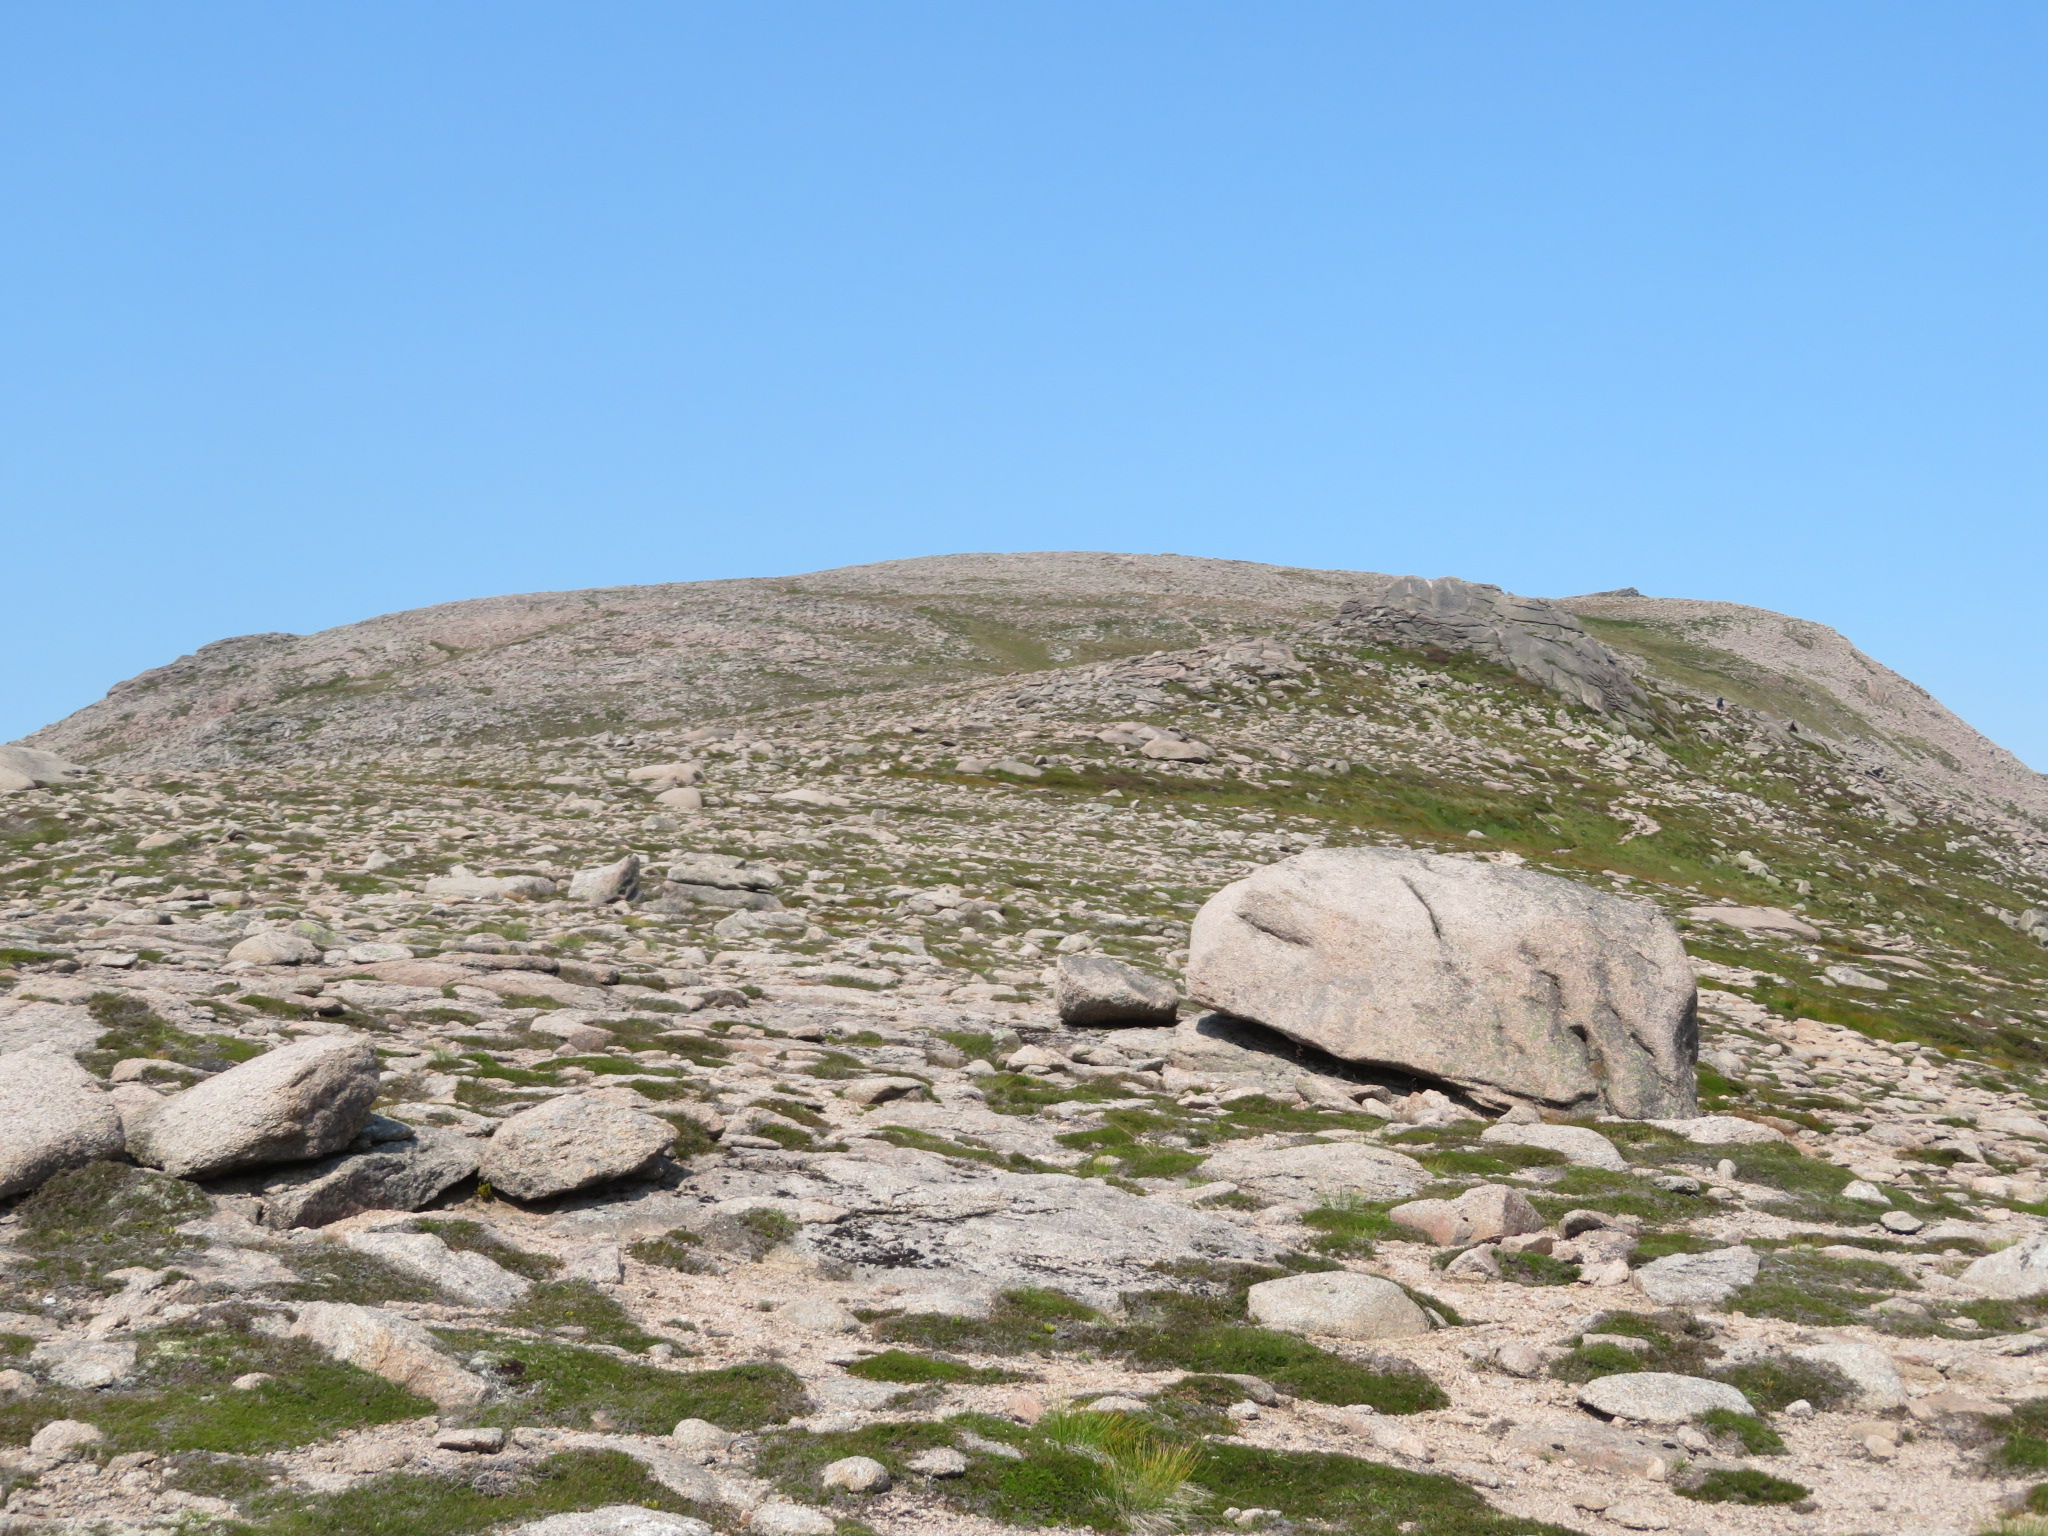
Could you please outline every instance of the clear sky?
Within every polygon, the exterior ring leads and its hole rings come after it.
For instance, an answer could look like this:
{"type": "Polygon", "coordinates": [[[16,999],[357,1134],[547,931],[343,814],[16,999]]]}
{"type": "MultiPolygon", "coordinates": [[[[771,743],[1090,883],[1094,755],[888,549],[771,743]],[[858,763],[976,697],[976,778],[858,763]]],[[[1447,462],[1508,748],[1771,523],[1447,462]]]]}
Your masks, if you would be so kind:
{"type": "Polygon", "coordinates": [[[1153,550],[1487,580],[1545,596],[1613,587],[1750,602],[1831,623],[2040,767],[2048,763],[2048,636],[2040,616],[2048,458],[2043,219],[2048,12],[2037,0],[1668,0],[970,0],[350,0],[346,3],[0,3],[0,740],[84,706],[118,679],[231,633],[310,630],[437,601],[525,590],[766,574],[954,550],[1153,550]]]}

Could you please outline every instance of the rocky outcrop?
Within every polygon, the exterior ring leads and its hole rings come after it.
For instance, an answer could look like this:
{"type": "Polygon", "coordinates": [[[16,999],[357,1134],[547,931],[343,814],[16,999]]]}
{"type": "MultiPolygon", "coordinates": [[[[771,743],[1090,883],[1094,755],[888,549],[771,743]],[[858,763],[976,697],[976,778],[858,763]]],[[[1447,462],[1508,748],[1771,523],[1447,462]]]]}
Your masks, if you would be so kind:
{"type": "Polygon", "coordinates": [[[425,1397],[444,1410],[471,1409],[487,1395],[488,1384],[440,1351],[431,1333],[419,1323],[373,1307],[340,1303],[309,1303],[300,1309],[291,1331],[294,1336],[306,1338],[329,1355],[425,1397]]]}
{"type": "Polygon", "coordinates": [[[248,1168],[327,1157],[345,1149],[363,1128],[379,1090],[377,1059],[368,1040],[358,1035],[314,1038],[278,1048],[171,1097],[141,1121],[128,1149],[137,1161],[181,1177],[204,1178],[248,1168]]]}
{"type": "Polygon", "coordinates": [[[1081,1026],[1116,1023],[1172,1025],[1180,997],[1173,985],[1114,958],[1090,955],[1069,955],[1060,957],[1054,1001],[1063,1023],[1081,1026]]]}
{"type": "Polygon", "coordinates": [[[1252,1285],[1246,1296],[1250,1316],[1269,1327],[1360,1340],[1380,1340],[1428,1333],[1431,1325],[1426,1315],[1399,1285],[1382,1278],[1343,1270],[1289,1276],[1252,1285]]]}
{"type": "Polygon", "coordinates": [[[1672,922],[1655,909],[1555,877],[1427,853],[1356,848],[1314,851],[1281,861],[1223,889],[1200,910],[1191,933],[1187,991],[1199,1003],[1261,1024],[1350,1062],[1397,1069],[1454,1084],[1495,1105],[1526,1102],[1573,1112],[1603,1111],[1634,1118],[1695,1113],[1696,989],[1689,962],[1672,922]]]}
{"type": "Polygon", "coordinates": [[[1506,667],[1568,699],[1607,714],[1647,725],[1653,716],[1627,665],[1608,647],[1588,634],[1576,614],[1551,601],[1514,595],[1498,587],[1451,578],[1402,577],[1375,598],[1352,598],[1339,607],[1338,628],[1349,637],[1380,645],[1470,653],[1506,667]]]}
{"type": "Polygon", "coordinates": [[[676,1134],[671,1126],[650,1116],[584,1095],[552,1100],[519,1113],[502,1123],[489,1141],[481,1158],[480,1175],[495,1191],[522,1200],[540,1199],[620,1179],[643,1170],[668,1147],[676,1134]]]}
{"type": "Polygon", "coordinates": [[[120,1118],[103,1088],[68,1054],[41,1047],[0,1056],[0,1197],[35,1189],[58,1172],[117,1155],[123,1143],[120,1118]]]}

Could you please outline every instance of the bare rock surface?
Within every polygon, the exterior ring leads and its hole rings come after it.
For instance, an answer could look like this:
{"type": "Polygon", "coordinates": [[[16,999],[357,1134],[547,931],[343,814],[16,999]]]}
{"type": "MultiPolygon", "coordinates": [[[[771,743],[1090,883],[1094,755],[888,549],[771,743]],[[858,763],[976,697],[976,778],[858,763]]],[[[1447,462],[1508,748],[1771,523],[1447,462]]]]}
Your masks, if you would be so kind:
{"type": "Polygon", "coordinates": [[[478,1171],[479,1159],[474,1140],[455,1133],[428,1131],[412,1138],[273,1173],[252,1185],[262,1201],[261,1221],[272,1228],[319,1227],[371,1210],[412,1211],[420,1209],[478,1171]]]}
{"type": "Polygon", "coordinates": [[[596,1509],[552,1516],[515,1527],[508,1536],[713,1536],[714,1528],[703,1520],[633,1505],[611,1505],[596,1509]]]}
{"type": "Polygon", "coordinates": [[[1178,990],[1170,983],[1142,972],[1135,967],[1104,956],[1070,955],[1060,957],[1054,1002],[1063,1023],[1080,1026],[1114,1023],[1172,1025],[1179,1000],[1178,990]]]}
{"type": "Polygon", "coordinates": [[[1499,1144],[1524,1146],[1559,1152],[1575,1165],[1619,1171],[1629,1166],[1620,1151],[1609,1138],[1587,1127],[1562,1125],[1496,1123],[1482,1132],[1482,1140],[1499,1144]]]}
{"type": "Polygon", "coordinates": [[[48,1049],[31,1049],[0,1055],[0,1197],[35,1189],[57,1172],[117,1155],[122,1147],[122,1123],[105,1089],[68,1054],[48,1049]]]}
{"type": "Polygon", "coordinates": [[[316,1038],[282,1046],[169,1098],[143,1121],[129,1150],[140,1162],[183,1177],[207,1177],[252,1167],[324,1157],[342,1150],[360,1132],[378,1092],[377,1062],[370,1042],[358,1036],[316,1038]]]}
{"type": "Polygon", "coordinates": [[[1197,915],[1190,942],[1188,991],[1200,1003],[1265,1024],[1346,1060],[1396,1067],[1519,1101],[1644,1117],[1693,1113],[1697,1033],[1693,974],[1671,922],[1655,911],[1554,877],[1404,851],[1354,848],[1300,854],[1223,889],[1197,915]]]}
{"type": "Polygon", "coordinates": [[[1251,1316],[1270,1327],[1358,1340],[1386,1340],[1428,1333],[1431,1325],[1427,1316],[1399,1285],[1383,1278],[1343,1271],[1296,1275],[1262,1282],[1249,1288],[1247,1303],[1251,1316]]]}
{"type": "Polygon", "coordinates": [[[0,1003],[0,1056],[30,1049],[47,1048],[73,1053],[90,1048],[104,1032],[104,1027],[86,1007],[59,1002],[11,999],[0,1003]]]}
{"type": "Polygon", "coordinates": [[[1317,1202],[1348,1197],[1369,1200],[1397,1200],[1414,1194],[1429,1180],[1426,1171],[1413,1158],[1388,1148],[1340,1143],[1279,1147],[1227,1148],[1210,1155],[1202,1166],[1206,1177],[1231,1181],[1256,1194],[1276,1200],[1317,1202]]]}
{"type": "Polygon", "coordinates": [[[1681,1424],[1714,1409],[1746,1414],[1755,1412],[1742,1391],[1728,1384],[1697,1377],[1661,1372],[1635,1372],[1600,1377],[1580,1387],[1577,1398],[1581,1404],[1613,1418],[1653,1424],[1681,1424]]]}
{"type": "Polygon", "coordinates": [[[442,1353],[432,1334],[419,1323],[373,1307],[341,1303],[310,1303],[300,1308],[291,1332],[305,1338],[330,1355],[425,1397],[446,1411],[472,1408],[487,1396],[488,1384],[442,1353]]]}
{"type": "Polygon", "coordinates": [[[620,1179],[641,1171],[665,1151],[675,1136],[674,1128],[651,1116],[580,1095],[555,1099],[515,1115],[500,1125],[481,1153],[480,1176],[494,1188],[516,1199],[537,1200],[620,1179]]]}
{"type": "Polygon", "coordinates": [[[1635,1282],[1652,1301],[1665,1306],[1718,1306],[1737,1290],[1755,1281],[1760,1269],[1760,1254],[1745,1246],[1735,1246],[1698,1254],[1672,1254],[1649,1262],[1635,1272],[1635,1282]]]}

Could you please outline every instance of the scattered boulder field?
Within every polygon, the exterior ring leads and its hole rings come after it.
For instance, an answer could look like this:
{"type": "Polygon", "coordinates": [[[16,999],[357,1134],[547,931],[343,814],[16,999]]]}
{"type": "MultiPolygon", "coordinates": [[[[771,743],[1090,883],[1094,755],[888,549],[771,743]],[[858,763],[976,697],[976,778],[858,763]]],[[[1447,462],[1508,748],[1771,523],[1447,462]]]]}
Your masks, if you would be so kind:
{"type": "MultiPolygon", "coordinates": [[[[1968,1536],[2048,1510],[2048,816],[1990,746],[1948,743],[1930,768],[1842,680],[1753,640],[1741,664],[1628,593],[1549,604],[1463,583],[1365,579],[1318,614],[1290,611],[1332,574],[1226,570],[1183,604],[1236,627],[1168,652],[1156,607],[1120,642],[1108,599],[1064,566],[1071,588],[988,597],[1040,651],[1008,670],[929,666],[929,606],[847,694],[749,696],[677,723],[420,729],[422,702],[314,679],[350,711],[333,732],[249,727],[284,696],[253,689],[201,737],[139,741],[104,707],[0,754],[0,1486],[6,1531],[304,1536],[653,1536],[1224,1531],[1503,1536],[1640,1531],[1968,1536]]],[[[717,644],[765,669],[806,660],[758,588],[742,583],[717,644]]],[[[311,642],[227,642],[274,669],[311,642]]],[[[206,652],[164,686],[217,676],[206,652]]]]}

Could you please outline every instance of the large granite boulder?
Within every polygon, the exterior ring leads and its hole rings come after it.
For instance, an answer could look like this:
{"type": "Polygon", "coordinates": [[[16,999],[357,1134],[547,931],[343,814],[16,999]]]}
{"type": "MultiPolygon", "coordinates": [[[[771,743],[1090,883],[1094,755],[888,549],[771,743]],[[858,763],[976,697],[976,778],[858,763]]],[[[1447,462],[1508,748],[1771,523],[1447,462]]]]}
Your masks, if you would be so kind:
{"type": "Polygon", "coordinates": [[[671,1145],[676,1134],[672,1125],[648,1115],[586,1095],[553,1099],[514,1115],[500,1124],[482,1152],[480,1174],[495,1191],[522,1200],[540,1199],[623,1178],[643,1170],[671,1145]]]}
{"type": "Polygon", "coordinates": [[[350,1035],[313,1038],[275,1049],[167,1099],[136,1126],[127,1149],[137,1161],[180,1177],[205,1178],[254,1167],[328,1157],[345,1149],[364,1128],[380,1088],[377,1058],[368,1038],[350,1035]]]}
{"type": "Polygon", "coordinates": [[[1407,850],[1349,848],[1311,851],[1277,863],[1221,890],[1198,913],[1191,934],[1187,992],[1199,1003],[1261,1024],[1348,1061],[1394,1068],[1463,1086],[1490,1103],[1529,1102],[1572,1112],[1608,1112],[1632,1118],[1696,1114],[1697,988],[1675,926],[1655,908],[1532,871],[1407,850]]]}
{"type": "Polygon", "coordinates": [[[56,1173],[120,1154],[123,1142],[120,1116],[103,1088],[67,1053],[42,1047],[0,1055],[0,1197],[34,1190],[56,1173]]]}
{"type": "Polygon", "coordinates": [[[1173,1024],[1180,994],[1171,984],[1108,956],[1077,954],[1060,957],[1054,999],[1062,1022],[1071,1026],[1110,1024],[1173,1024]]]}

